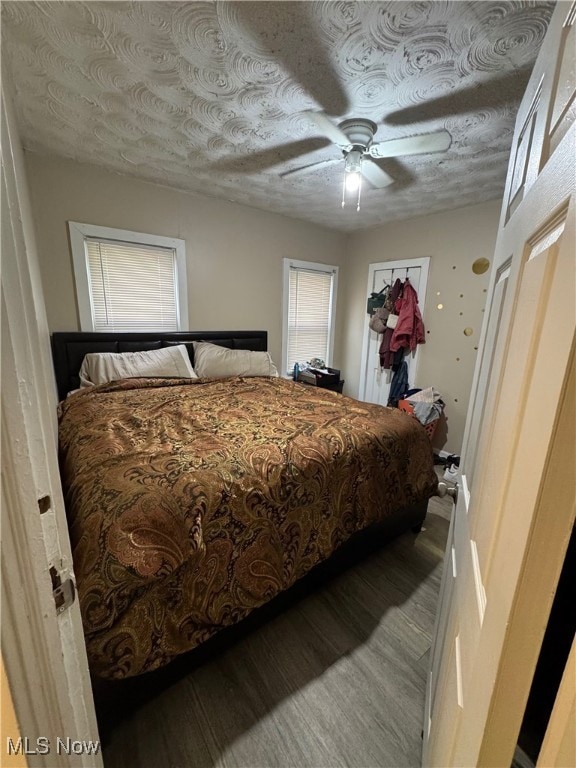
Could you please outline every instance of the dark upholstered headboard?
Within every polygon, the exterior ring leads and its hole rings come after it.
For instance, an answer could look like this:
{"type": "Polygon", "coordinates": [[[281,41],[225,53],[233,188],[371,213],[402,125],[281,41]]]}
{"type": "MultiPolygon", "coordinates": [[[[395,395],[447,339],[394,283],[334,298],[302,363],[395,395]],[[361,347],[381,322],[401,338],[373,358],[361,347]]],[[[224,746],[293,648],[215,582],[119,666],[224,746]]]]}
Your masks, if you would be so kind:
{"type": "Polygon", "coordinates": [[[205,341],[232,349],[239,349],[257,351],[267,351],[267,331],[199,331],[197,332],[179,332],[163,333],[159,332],[135,333],[58,332],[52,333],[52,351],[59,399],[65,398],[68,392],[79,387],[79,371],[84,357],[87,353],[102,352],[129,352],[156,349],[176,344],[186,344],[192,364],[194,364],[192,341],[205,341]]]}

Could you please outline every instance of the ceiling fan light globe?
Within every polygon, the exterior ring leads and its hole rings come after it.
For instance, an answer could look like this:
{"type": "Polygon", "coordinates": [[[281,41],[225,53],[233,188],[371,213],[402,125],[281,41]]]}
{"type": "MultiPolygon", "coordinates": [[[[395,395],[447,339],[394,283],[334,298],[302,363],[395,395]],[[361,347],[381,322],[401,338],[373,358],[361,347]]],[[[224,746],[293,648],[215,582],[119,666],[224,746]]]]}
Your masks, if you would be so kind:
{"type": "Polygon", "coordinates": [[[356,171],[352,172],[346,173],[345,183],[346,191],[351,193],[355,192],[359,189],[361,182],[361,174],[356,171]]]}

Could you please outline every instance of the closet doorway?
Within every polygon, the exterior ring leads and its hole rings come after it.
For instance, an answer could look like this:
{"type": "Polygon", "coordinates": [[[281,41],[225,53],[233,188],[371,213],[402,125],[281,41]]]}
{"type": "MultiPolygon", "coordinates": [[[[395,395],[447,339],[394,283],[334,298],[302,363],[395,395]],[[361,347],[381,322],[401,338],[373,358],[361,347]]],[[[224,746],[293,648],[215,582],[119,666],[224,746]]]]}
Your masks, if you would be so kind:
{"type": "MultiPolygon", "coordinates": [[[[379,350],[382,337],[369,328],[369,317],[367,313],[365,317],[359,393],[359,400],[387,406],[393,371],[380,368],[379,350]]],[[[393,285],[397,278],[404,281],[407,277],[418,294],[420,311],[423,317],[430,257],[390,261],[369,265],[368,283],[366,297],[373,292],[378,292],[386,285],[393,285]]],[[[405,359],[408,365],[408,375],[411,388],[417,386],[416,379],[420,344],[414,352],[406,355],[405,359]]]]}

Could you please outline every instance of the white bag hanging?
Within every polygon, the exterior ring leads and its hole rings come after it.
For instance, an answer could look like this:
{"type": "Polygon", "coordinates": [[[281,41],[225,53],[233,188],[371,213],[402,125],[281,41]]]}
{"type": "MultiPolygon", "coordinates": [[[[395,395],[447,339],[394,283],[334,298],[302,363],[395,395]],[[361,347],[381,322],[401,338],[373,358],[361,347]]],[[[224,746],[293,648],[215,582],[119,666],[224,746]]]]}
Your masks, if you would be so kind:
{"type": "Polygon", "coordinates": [[[387,327],[392,329],[396,328],[399,316],[391,313],[388,317],[386,321],[386,325],[387,327]]]}

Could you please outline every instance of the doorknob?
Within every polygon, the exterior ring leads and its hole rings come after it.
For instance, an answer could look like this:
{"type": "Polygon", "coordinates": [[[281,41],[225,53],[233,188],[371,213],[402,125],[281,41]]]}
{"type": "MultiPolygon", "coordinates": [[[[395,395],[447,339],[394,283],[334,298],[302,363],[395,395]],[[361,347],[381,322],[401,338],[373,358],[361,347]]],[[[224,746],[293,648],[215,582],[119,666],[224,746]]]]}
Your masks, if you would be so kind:
{"type": "Polygon", "coordinates": [[[458,484],[454,484],[453,486],[448,486],[445,482],[440,481],[438,483],[436,495],[440,497],[448,496],[452,497],[455,505],[458,497],[458,484]]]}

